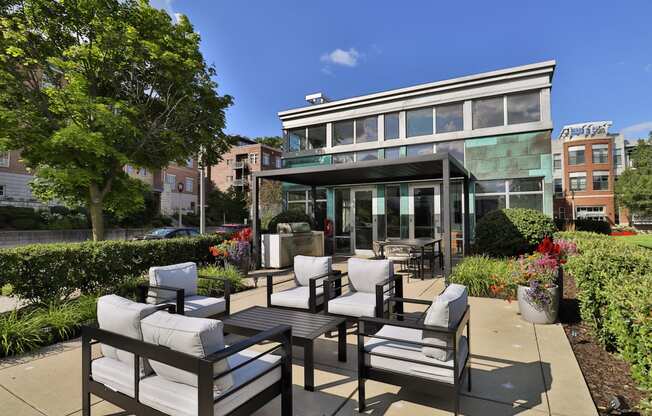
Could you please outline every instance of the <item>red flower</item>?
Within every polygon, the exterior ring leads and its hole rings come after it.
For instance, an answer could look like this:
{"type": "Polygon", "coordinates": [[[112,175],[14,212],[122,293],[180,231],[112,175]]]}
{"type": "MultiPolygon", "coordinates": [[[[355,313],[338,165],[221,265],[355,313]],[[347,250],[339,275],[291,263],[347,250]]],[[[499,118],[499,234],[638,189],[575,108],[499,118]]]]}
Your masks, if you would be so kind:
{"type": "Polygon", "coordinates": [[[252,229],[248,227],[239,231],[234,235],[234,239],[238,241],[250,241],[252,236],[252,229]]]}

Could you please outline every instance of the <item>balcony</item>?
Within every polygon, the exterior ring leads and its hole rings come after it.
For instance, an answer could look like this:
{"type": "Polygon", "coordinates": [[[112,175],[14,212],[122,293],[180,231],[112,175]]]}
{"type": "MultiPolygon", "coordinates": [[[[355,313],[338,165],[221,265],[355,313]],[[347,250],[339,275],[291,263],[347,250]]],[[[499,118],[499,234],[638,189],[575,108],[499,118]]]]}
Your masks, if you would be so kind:
{"type": "Polygon", "coordinates": [[[249,185],[249,183],[248,179],[234,179],[233,182],[233,186],[238,187],[245,187],[249,185]]]}
{"type": "Polygon", "coordinates": [[[248,162],[247,160],[243,160],[241,161],[236,161],[233,168],[236,169],[248,169],[248,162]]]}

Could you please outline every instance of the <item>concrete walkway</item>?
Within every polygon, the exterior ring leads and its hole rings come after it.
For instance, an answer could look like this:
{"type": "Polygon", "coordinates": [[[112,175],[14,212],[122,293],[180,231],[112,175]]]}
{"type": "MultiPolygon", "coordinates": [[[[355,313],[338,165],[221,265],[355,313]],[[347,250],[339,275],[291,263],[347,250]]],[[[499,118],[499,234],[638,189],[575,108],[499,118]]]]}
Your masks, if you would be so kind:
{"type": "MultiPolygon", "coordinates": [[[[520,320],[517,304],[494,299],[471,298],[471,343],[473,390],[462,397],[461,408],[463,415],[537,415],[571,416],[598,415],[587,387],[561,325],[533,325],[520,320]]],[[[33,355],[0,361],[0,415],[41,415],[64,416],[81,414],[81,352],[79,339],[44,349],[33,355]]],[[[348,363],[337,362],[337,339],[321,337],[315,345],[316,391],[312,393],[303,390],[302,350],[295,348],[293,372],[295,415],[357,415],[356,339],[351,328],[348,338],[348,363]]],[[[424,393],[417,390],[367,381],[367,415],[452,415],[452,400],[449,392],[445,390],[424,393]]],[[[418,281],[412,280],[405,287],[406,296],[431,300],[444,287],[441,279],[418,281]]],[[[232,311],[265,304],[265,282],[261,279],[259,288],[233,295],[232,311]]],[[[120,414],[121,410],[94,397],[92,415],[120,414]]],[[[280,407],[278,399],[263,408],[257,415],[277,415],[280,407]]]]}

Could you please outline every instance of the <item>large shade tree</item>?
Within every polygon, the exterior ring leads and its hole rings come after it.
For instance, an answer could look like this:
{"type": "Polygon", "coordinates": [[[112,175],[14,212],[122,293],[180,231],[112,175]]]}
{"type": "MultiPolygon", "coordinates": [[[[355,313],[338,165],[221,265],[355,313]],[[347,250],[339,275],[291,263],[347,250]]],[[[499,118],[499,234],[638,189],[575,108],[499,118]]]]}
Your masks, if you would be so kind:
{"type": "Polygon", "coordinates": [[[631,155],[632,163],[632,167],[626,169],[619,177],[615,187],[617,200],[620,205],[625,206],[633,214],[649,217],[652,217],[652,142],[640,140],[631,155]]]}
{"type": "Polygon", "coordinates": [[[199,48],[200,38],[186,17],[180,15],[175,22],[166,12],[152,8],[146,0],[5,0],[0,7],[0,149],[19,149],[25,164],[36,175],[32,187],[36,195],[44,200],[56,200],[71,205],[85,205],[89,209],[95,240],[102,240],[104,232],[103,212],[121,215],[142,207],[142,185],[123,171],[125,165],[161,170],[171,162],[182,162],[201,153],[201,165],[215,164],[230,145],[230,140],[224,136],[225,110],[231,103],[231,97],[218,95],[214,68],[206,64],[199,48]]]}

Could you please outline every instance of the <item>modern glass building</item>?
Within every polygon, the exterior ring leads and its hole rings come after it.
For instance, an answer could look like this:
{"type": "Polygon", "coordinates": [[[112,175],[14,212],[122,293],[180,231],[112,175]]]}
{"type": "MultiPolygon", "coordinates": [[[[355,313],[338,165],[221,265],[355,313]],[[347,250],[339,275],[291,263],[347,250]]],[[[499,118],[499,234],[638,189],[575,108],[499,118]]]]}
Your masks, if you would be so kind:
{"type": "Polygon", "coordinates": [[[449,200],[450,240],[452,255],[463,252],[466,240],[471,239],[475,221],[491,210],[507,207],[524,207],[538,209],[552,216],[553,184],[550,134],[553,128],[550,105],[550,95],[555,61],[533,64],[334,101],[324,99],[318,94],[310,97],[315,104],[278,113],[285,137],[283,167],[273,179],[284,180],[286,209],[303,211],[314,216],[319,228],[328,218],[333,226],[332,250],[342,254],[370,254],[373,240],[391,237],[410,238],[433,236],[445,232],[444,214],[445,200],[449,200]],[[449,184],[444,184],[444,170],[448,174],[449,184]],[[444,198],[444,188],[451,193],[444,198]]]}

